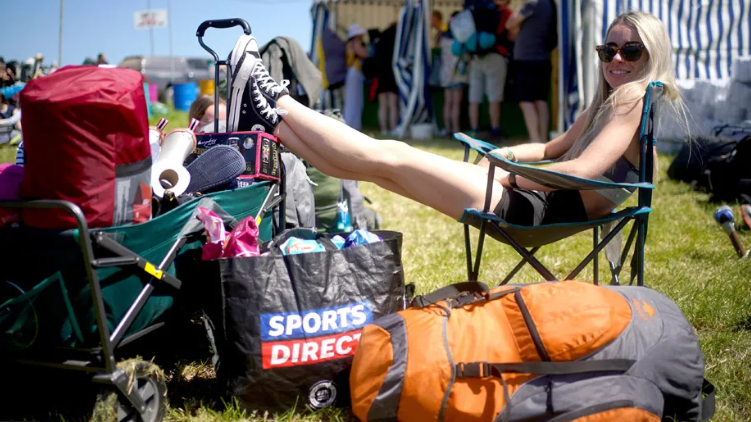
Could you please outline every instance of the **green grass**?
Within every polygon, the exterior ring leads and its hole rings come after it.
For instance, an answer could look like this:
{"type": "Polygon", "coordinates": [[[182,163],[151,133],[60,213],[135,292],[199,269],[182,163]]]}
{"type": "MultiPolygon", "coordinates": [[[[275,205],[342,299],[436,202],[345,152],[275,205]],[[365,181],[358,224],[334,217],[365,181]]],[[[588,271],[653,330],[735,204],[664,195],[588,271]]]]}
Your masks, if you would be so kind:
{"type": "MultiPolygon", "coordinates": [[[[719,204],[710,203],[706,194],[695,192],[688,185],[669,181],[665,173],[672,157],[662,156],[660,160],[660,175],[654,197],[646,255],[646,284],[676,301],[696,330],[706,357],[706,377],[716,385],[718,405],[715,421],[751,421],[751,276],[751,259],[737,260],[726,235],[712,219],[712,213],[719,204]]],[[[444,285],[466,280],[466,265],[461,224],[433,210],[398,196],[369,183],[363,183],[360,190],[374,202],[372,206],[384,219],[384,228],[404,233],[403,256],[406,280],[416,283],[418,293],[426,293],[444,285]]],[[[348,421],[354,419],[347,410],[326,410],[315,414],[301,408],[276,415],[260,414],[242,410],[235,400],[222,395],[212,369],[205,362],[189,360],[168,371],[169,407],[166,420],[184,422],[245,421],[348,421]]],[[[591,234],[581,234],[540,250],[536,255],[558,275],[572,269],[591,246],[591,234]]],[[[517,263],[518,257],[511,248],[492,241],[486,244],[480,280],[494,285],[517,263]]],[[[462,159],[462,151],[455,143],[437,140],[412,144],[416,147],[456,159],[462,159]]],[[[542,281],[528,265],[515,281],[527,283],[542,281]]],[[[186,124],[183,114],[173,114],[171,128],[186,124]]],[[[593,279],[591,264],[578,278],[585,282],[593,279]]],[[[744,244],[751,246],[751,234],[744,230],[740,235],[744,244]]],[[[608,279],[607,269],[601,264],[601,279],[608,279]]]]}
{"type": "Polygon", "coordinates": [[[6,145],[0,145],[0,163],[4,163],[8,162],[13,163],[15,162],[17,148],[12,146],[6,145]]]}
{"type": "Polygon", "coordinates": [[[180,111],[171,109],[167,114],[163,115],[159,115],[153,114],[149,121],[150,125],[156,125],[159,121],[161,117],[163,117],[170,121],[167,127],[167,132],[171,129],[178,128],[183,128],[187,127],[189,123],[188,114],[185,112],[180,111]]]}
{"type": "MultiPolygon", "coordinates": [[[[718,204],[710,203],[707,195],[693,191],[688,185],[671,181],[665,176],[671,157],[660,157],[660,170],[646,251],[646,284],[675,300],[697,330],[706,359],[706,375],[717,387],[718,406],[715,421],[751,421],[751,276],[751,260],[738,260],[726,235],[711,217],[718,204]]],[[[466,280],[466,265],[461,224],[437,212],[368,183],[363,183],[360,190],[373,201],[373,207],[384,219],[384,228],[404,233],[403,259],[407,281],[416,283],[418,293],[426,293],[448,284],[466,280]]],[[[195,403],[196,397],[183,401],[172,400],[168,419],[176,421],[192,421],[265,420],[263,415],[241,415],[236,405],[192,407],[187,411],[185,403],[195,403]]],[[[591,247],[591,234],[580,234],[557,244],[545,247],[538,252],[540,259],[559,274],[572,269],[591,247]]],[[[497,284],[519,259],[510,247],[492,241],[486,245],[480,279],[489,284],[497,284]]],[[[425,150],[460,160],[463,152],[453,143],[442,140],[413,144],[425,150]]],[[[313,414],[298,413],[281,415],[283,421],[347,420],[348,415],[337,410],[313,414]]],[[[540,276],[528,266],[518,276],[517,282],[541,282],[540,276]]],[[[590,264],[578,278],[586,282],[594,279],[590,264]]],[[[744,244],[751,246],[751,234],[743,230],[741,237],[744,244]]],[[[607,269],[601,265],[601,279],[608,279],[607,269]]]]}

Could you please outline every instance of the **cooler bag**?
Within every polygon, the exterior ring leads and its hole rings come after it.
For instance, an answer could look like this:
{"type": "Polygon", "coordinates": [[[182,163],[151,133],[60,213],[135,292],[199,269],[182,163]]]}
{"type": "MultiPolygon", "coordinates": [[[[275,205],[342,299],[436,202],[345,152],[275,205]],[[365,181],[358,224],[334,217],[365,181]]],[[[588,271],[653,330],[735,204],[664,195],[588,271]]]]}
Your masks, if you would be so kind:
{"type": "MultiPolygon", "coordinates": [[[[108,227],[147,221],[151,215],[151,156],[148,132],[147,108],[143,87],[143,76],[136,71],[119,68],[102,68],[90,66],[67,66],[50,75],[30,81],[20,95],[24,133],[25,171],[20,194],[23,199],[59,199],[71,201],[80,207],[90,227],[108,227]]],[[[24,210],[22,216],[23,222],[32,227],[61,229],[75,227],[74,219],[63,212],[55,210],[24,210]]]]}
{"type": "Polygon", "coordinates": [[[279,161],[281,147],[278,139],[274,136],[265,132],[253,131],[246,132],[218,133],[202,133],[196,134],[197,144],[195,153],[190,156],[187,161],[191,161],[201,155],[207,150],[217,145],[227,145],[236,149],[244,156],[246,163],[246,168],[242,175],[237,178],[238,187],[245,187],[257,180],[266,180],[279,181],[281,176],[281,167],[279,161]]]}
{"type": "Polygon", "coordinates": [[[504,287],[490,290],[481,283],[461,283],[415,299],[411,308],[380,319],[364,328],[351,370],[351,397],[354,414],[362,421],[556,421],[659,421],[663,418],[682,421],[706,420],[714,413],[713,386],[704,380],[704,358],[693,329],[674,302],[657,292],[643,287],[605,287],[571,281],[504,287]]]}
{"type": "Polygon", "coordinates": [[[235,396],[244,407],[260,410],[284,410],[291,407],[319,409],[337,404],[349,405],[349,369],[363,327],[382,316],[405,309],[405,288],[401,257],[401,234],[396,232],[374,231],[383,241],[338,249],[329,239],[331,235],[318,235],[315,230],[298,228],[284,231],[260,249],[269,253],[261,256],[224,259],[219,261],[221,277],[220,309],[207,309],[218,354],[217,377],[224,385],[229,395],[235,396]],[[327,249],[323,252],[313,252],[282,256],[279,246],[292,236],[303,239],[316,239],[327,249]]]}

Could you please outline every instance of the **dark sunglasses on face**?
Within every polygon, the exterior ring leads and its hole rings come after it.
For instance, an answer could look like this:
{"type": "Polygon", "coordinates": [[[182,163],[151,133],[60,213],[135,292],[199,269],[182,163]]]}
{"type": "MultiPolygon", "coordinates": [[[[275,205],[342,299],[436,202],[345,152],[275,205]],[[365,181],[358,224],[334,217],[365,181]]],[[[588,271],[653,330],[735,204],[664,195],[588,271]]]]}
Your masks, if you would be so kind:
{"type": "Polygon", "coordinates": [[[643,44],[638,42],[629,42],[620,47],[612,45],[600,45],[596,47],[599,59],[603,62],[607,63],[611,62],[617,53],[620,53],[622,59],[628,62],[634,62],[640,59],[645,48],[643,44]]]}

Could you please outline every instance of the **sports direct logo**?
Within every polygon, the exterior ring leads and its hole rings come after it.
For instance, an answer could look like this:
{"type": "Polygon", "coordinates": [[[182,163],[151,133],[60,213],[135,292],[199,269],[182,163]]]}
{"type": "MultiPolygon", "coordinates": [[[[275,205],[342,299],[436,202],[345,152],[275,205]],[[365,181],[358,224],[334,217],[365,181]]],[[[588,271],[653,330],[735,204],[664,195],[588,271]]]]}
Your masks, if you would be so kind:
{"type": "Polygon", "coordinates": [[[264,369],[276,368],[310,364],[347,357],[353,355],[363,327],[373,321],[371,305],[368,301],[336,307],[311,310],[295,313],[261,314],[262,360],[264,369]]]}

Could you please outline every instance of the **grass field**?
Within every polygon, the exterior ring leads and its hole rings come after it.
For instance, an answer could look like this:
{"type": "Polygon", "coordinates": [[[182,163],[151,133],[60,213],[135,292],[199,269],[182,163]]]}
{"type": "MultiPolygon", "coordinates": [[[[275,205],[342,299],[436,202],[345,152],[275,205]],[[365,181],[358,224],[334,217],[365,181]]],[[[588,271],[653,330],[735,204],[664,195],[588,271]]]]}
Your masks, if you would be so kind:
{"type": "MultiPolygon", "coordinates": [[[[660,158],[660,175],[654,199],[646,251],[646,284],[676,301],[696,329],[706,358],[706,377],[717,386],[718,409],[714,421],[751,421],[751,259],[738,260],[726,235],[712,219],[712,213],[719,204],[709,203],[707,195],[693,191],[689,186],[668,180],[665,173],[672,157],[664,156],[660,158]]],[[[418,293],[425,293],[447,284],[466,281],[466,268],[461,225],[446,216],[365,182],[360,188],[373,202],[372,206],[383,218],[385,228],[404,233],[403,260],[407,282],[416,282],[418,293]]],[[[315,413],[300,410],[278,415],[261,415],[243,411],[229,398],[222,398],[211,368],[203,361],[183,361],[168,373],[169,405],[167,421],[263,421],[275,418],[280,421],[353,420],[347,410],[332,410],[315,413]]],[[[543,249],[536,255],[556,273],[563,273],[572,268],[591,246],[591,234],[581,234],[543,249]]],[[[492,241],[486,245],[480,279],[489,284],[497,283],[517,262],[517,256],[511,248],[492,241]]],[[[461,159],[462,151],[456,144],[440,140],[412,144],[416,147],[456,159],[461,159]]],[[[541,278],[528,266],[518,276],[517,282],[538,282],[541,278]]],[[[593,280],[592,266],[588,266],[578,278],[583,281],[593,280]]],[[[66,416],[45,414],[29,417],[38,420],[56,419],[66,416]]],[[[745,244],[751,246],[751,235],[744,230],[740,235],[745,244]]],[[[606,280],[606,270],[601,264],[601,277],[606,280]]],[[[6,158],[5,151],[0,151],[2,160],[6,158]]]]}

